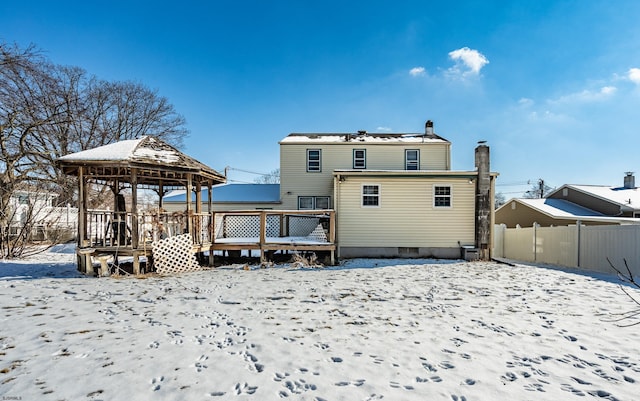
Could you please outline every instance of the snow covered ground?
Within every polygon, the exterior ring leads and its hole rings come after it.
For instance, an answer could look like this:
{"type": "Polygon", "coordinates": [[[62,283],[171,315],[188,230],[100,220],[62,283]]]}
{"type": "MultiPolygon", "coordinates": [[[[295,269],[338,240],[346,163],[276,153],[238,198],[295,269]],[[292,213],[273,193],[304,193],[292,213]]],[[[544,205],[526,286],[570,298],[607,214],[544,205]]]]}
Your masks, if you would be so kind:
{"type": "MultiPolygon", "coordinates": [[[[621,328],[611,320],[637,306],[621,291],[614,276],[592,275],[533,266],[420,260],[352,260],[339,267],[317,269],[282,267],[246,270],[241,266],[230,266],[172,277],[130,278],[87,278],[75,273],[75,256],[62,248],[25,262],[0,262],[0,395],[5,400],[328,400],[577,400],[588,399],[631,400],[640,398],[640,326],[621,328]]],[[[627,289],[639,299],[640,290],[627,289]]]]}

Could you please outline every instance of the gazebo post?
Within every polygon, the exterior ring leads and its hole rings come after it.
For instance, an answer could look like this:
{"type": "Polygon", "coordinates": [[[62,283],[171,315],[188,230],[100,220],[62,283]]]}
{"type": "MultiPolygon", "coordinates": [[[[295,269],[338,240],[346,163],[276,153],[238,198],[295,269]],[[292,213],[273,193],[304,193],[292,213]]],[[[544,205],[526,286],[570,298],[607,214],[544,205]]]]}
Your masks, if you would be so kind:
{"type": "Polygon", "coordinates": [[[158,205],[159,209],[162,209],[163,207],[163,198],[164,194],[163,181],[161,180],[159,180],[158,186],[158,190],[159,200],[158,205]]]}
{"type": "Polygon", "coordinates": [[[193,225],[191,219],[192,211],[191,196],[193,191],[192,184],[192,174],[187,172],[186,176],[187,180],[186,191],[186,203],[187,225],[187,233],[192,234],[193,225]]]}
{"type": "MultiPolygon", "coordinates": [[[[78,170],[78,215],[79,213],[78,225],[77,240],[78,248],[81,249],[87,246],[86,233],[87,222],[86,203],[86,185],[84,173],[84,167],[80,166],[78,170]]],[[[89,273],[89,268],[92,264],[90,252],[77,252],[78,266],[78,270],[83,273],[89,273]]]]}
{"type": "Polygon", "coordinates": [[[196,197],[196,201],[195,210],[196,214],[194,217],[194,231],[193,235],[194,241],[200,251],[197,256],[199,262],[203,260],[203,256],[202,248],[203,240],[201,230],[202,232],[202,222],[201,218],[202,208],[202,186],[200,181],[195,181],[196,197]]]}
{"type": "MultiPolygon", "coordinates": [[[[215,216],[213,212],[212,199],[212,184],[211,180],[207,180],[208,198],[208,205],[209,223],[208,227],[209,235],[209,241],[211,245],[215,242],[215,234],[216,236],[215,227],[215,216]]],[[[211,246],[209,250],[209,266],[214,266],[214,258],[213,247],[211,246]]]]}
{"type": "Polygon", "coordinates": [[[131,168],[131,184],[132,196],[131,219],[131,234],[132,238],[131,241],[132,247],[134,251],[133,259],[133,270],[134,274],[140,274],[140,266],[139,255],[135,252],[138,248],[139,244],[138,227],[137,198],[137,184],[138,186],[137,169],[135,168],[131,168]]]}

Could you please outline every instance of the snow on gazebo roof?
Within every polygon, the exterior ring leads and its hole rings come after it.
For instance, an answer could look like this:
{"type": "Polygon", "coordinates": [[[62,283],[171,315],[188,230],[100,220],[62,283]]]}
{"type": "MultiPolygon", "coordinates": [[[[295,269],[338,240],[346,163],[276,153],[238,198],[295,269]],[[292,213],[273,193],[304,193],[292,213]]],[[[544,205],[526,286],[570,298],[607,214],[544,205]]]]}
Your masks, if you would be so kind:
{"type": "Polygon", "coordinates": [[[124,140],[119,142],[98,147],[60,157],[57,162],[64,172],[71,175],[78,175],[79,168],[83,166],[91,169],[90,175],[97,179],[103,179],[107,177],[130,177],[133,168],[137,168],[137,176],[140,183],[153,185],[162,181],[166,186],[178,185],[186,180],[186,174],[192,174],[195,181],[210,181],[214,184],[226,182],[226,177],[204,164],[186,155],[170,145],[153,136],[145,136],[138,139],[124,140]]]}

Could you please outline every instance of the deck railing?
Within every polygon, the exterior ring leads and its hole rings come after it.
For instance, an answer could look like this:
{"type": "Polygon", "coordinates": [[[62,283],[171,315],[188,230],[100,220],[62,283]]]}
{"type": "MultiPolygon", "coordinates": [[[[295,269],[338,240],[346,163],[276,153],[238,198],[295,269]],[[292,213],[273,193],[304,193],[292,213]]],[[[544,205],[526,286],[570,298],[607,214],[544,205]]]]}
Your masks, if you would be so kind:
{"type": "Polygon", "coordinates": [[[135,215],[129,212],[115,212],[107,210],[90,209],[86,213],[86,232],[83,238],[84,247],[108,247],[130,248],[141,247],[159,239],[186,233],[190,233],[195,247],[217,243],[250,242],[255,244],[280,243],[307,239],[319,243],[333,244],[335,240],[335,213],[331,210],[262,210],[230,211],[206,213],[166,212],[146,212],[135,215]],[[137,242],[132,237],[137,231],[137,242]]]}

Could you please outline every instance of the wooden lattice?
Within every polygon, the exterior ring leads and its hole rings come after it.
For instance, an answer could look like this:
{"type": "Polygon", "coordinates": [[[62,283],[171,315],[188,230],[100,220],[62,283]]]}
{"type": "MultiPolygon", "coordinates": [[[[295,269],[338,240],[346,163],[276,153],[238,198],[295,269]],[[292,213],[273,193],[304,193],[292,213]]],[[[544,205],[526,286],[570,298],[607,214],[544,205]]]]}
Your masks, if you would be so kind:
{"type": "MultiPolygon", "coordinates": [[[[224,217],[223,230],[223,237],[229,238],[246,237],[260,237],[260,216],[254,215],[228,215],[224,217]]],[[[280,223],[279,216],[272,215],[268,215],[267,219],[266,236],[271,237],[278,237],[280,233],[280,223]]]]}
{"type": "Polygon", "coordinates": [[[315,229],[319,223],[319,219],[317,217],[299,216],[289,216],[289,235],[297,237],[305,237],[310,235],[315,229]]]}
{"type": "Polygon", "coordinates": [[[158,274],[165,275],[177,274],[186,272],[199,270],[200,268],[195,256],[192,252],[192,248],[193,242],[190,234],[184,234],[175,236],[165,239],[153,242],[153,254],[155,267],[158,274]]]}
{"type": "Polygon", "coordinates": [[[325,231],[321,224],[318,224],[315,228],[308,236],[312,238],[317,241],[326,242],[328,242],[327,236],[325,231]]]}

